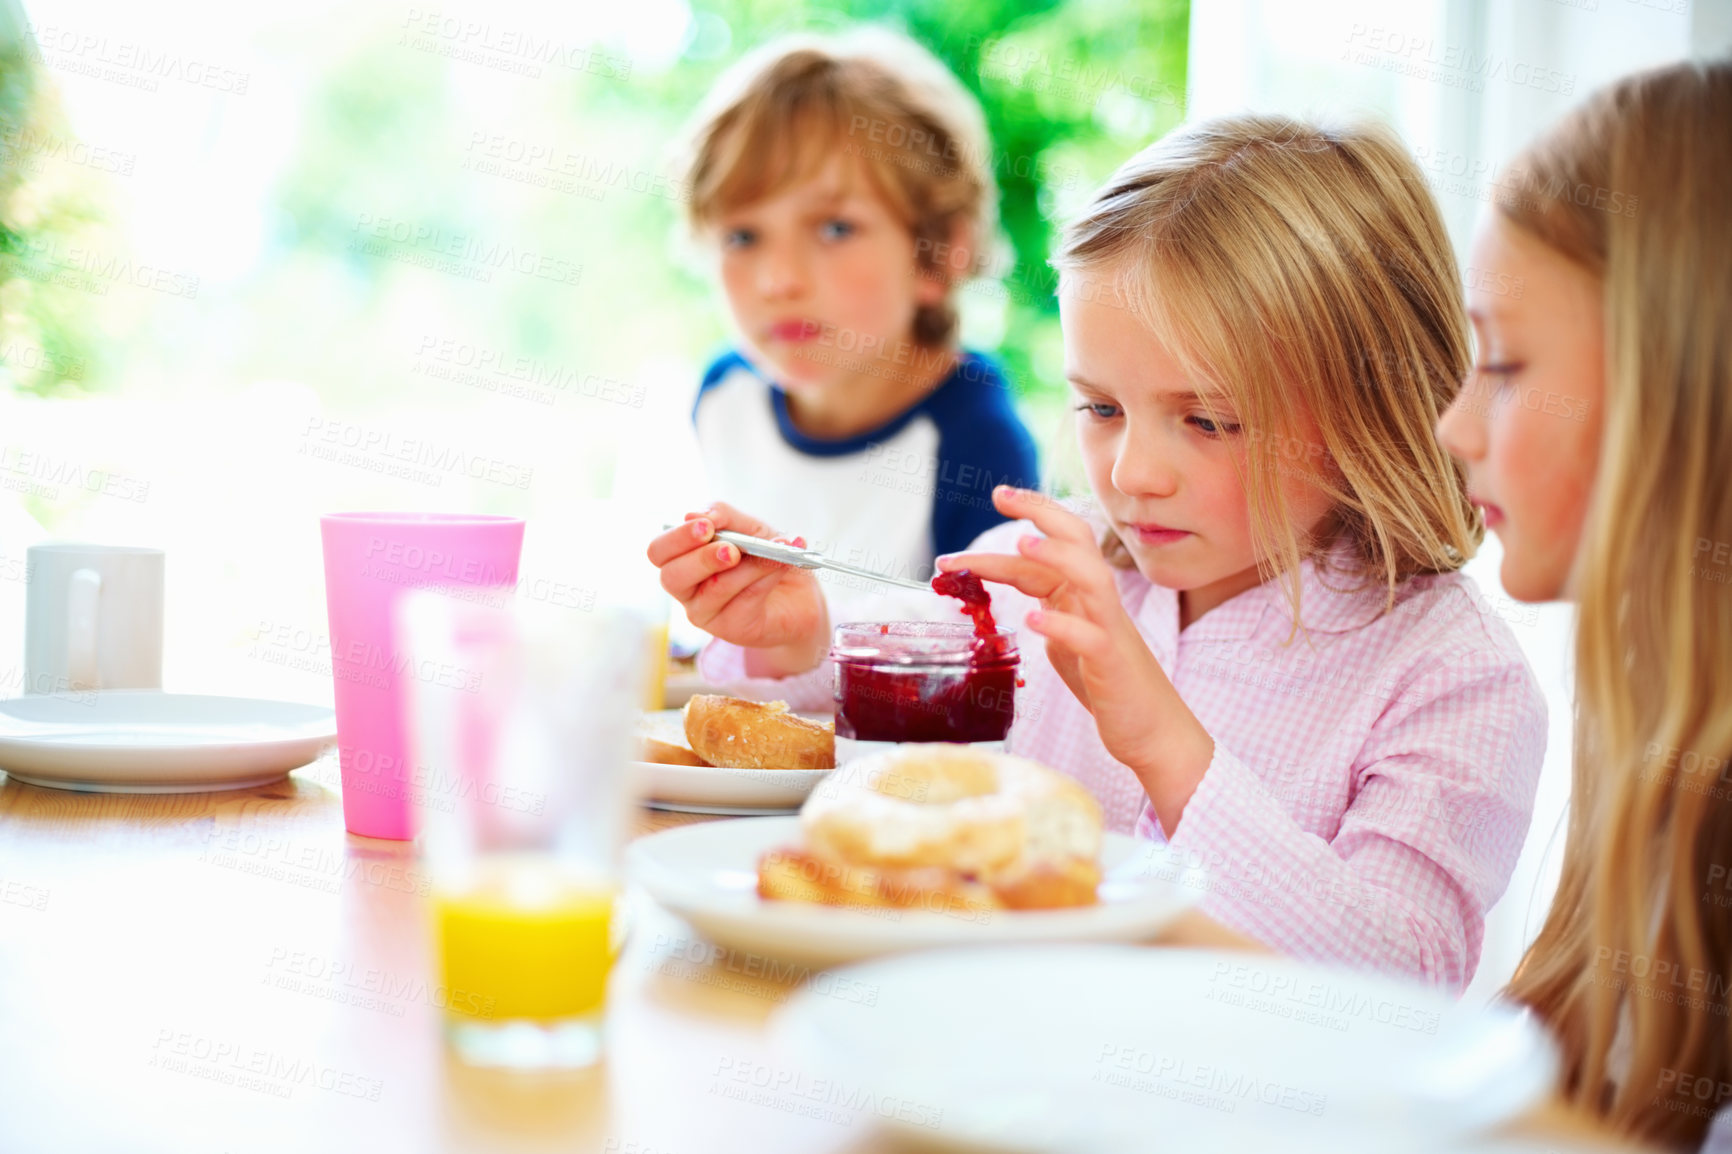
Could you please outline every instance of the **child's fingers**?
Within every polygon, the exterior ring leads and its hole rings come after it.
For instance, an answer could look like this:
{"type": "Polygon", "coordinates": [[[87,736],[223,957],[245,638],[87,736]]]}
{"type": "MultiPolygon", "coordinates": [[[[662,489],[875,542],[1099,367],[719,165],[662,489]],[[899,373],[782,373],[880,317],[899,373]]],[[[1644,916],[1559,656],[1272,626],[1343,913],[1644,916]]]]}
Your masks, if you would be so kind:
{"type": "Polygon", "coordinates": [[[1018,540],[1018,551],[1023,557],[1057,576],[1083,598],[1089,610],[1098,613],[1120,604],[1112,570],[1093,543],[1082,545],[1063,540],[1026,535],[1018,540]]]}
{"type": "Polygon", "coordinates": [[[712,538],[715,526],[709,515],[687,513],[685,523],[652,538],[647,550],[647,556],[651,563],[660,568],[677,558],[696,550],[712,538]]]}
{"type": "Polygon", "coordinates": [[[736,546],[726,543],[711,543],[693,549],[665,563],[660,569],[660,582],[665,591],[683,603],[687,602],[696,588],[714,575],[739,565],[743,555],[736,546]]]}
{"type": "Polygon", "coordinates": [[[1041,493],[1002,484],[992,492],[995,506],[1003,513],[1016,519],[1031,521],[1049,537],[1080,543],[1094,543],[1094,533],[1086,521],[1063,507],[1052,497],[1041,493]]]}
{"type": "Polygon", "coordinates": [[[736,625],[739,615],[752,616],[751,607],[754,602],[761,604],[771,588],[787,574],[787,567],[748,558],[748,563],[718,574],[697,588],[684,604],[689,618],[698,628],[703,628],[731,609],[736,610],[736,625]]]}
{"type": "Polygon", "coordinates": [[[1028,628],[1084,659],[1101,660],[1110,655],[1113,641],[1105,628],[1084,617],[1059,611],[1035,610],[1026,615],[1025,623],[1028,628]]]}
{"type": "Polygon", "coordinates": [[[661,567],[712,539],[716,531],[727,530],[804,547],[804,538],[789,538],[781,535],[761,521],[722,502],[717,502],[703,511],[684,513],[684,523],[652,539],[646,553],[651,563],[661,567]]]}
{"type": "Polygon", "coordinates": [[[775,539],[778,535],[777,531],[756,518],[723,502],[715,502],[704,512],[718,530],[728,530],[766,539],[775,539]]]}
{"type": "Polygon", "coordinates": [[[1010,554],[980,552],[946,555],[938,559],[937,566],[941,571],[954,571],[967,568],[982,580],[1009,585],[1034,598],[1043,599],[1052,595],[1064,581],[1064,577],[1051,567],[1027,557],[1010,554]]]}

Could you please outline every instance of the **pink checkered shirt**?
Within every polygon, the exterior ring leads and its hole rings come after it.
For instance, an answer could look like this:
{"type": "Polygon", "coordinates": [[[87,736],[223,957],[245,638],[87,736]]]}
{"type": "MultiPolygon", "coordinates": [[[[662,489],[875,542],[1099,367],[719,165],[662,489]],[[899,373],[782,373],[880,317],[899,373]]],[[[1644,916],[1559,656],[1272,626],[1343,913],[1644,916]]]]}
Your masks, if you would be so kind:
{"type": "MultiPolygon", "coordinates": [[[[1308,561],[1300,574],[1304,631],[1288,642],[1292,621],[1282,585],[1273,582],[1239,594],[1180,631],[1178,595],[1127,568],[1117,575],[1122,602],[1183,699],[1216,741],[1213,759],[1169,842],[1209,875],[1206,914],[1286,954],[1416,977],[1461,991],[1478,965],[1486,911],[1505,890],[1528,830],[1546,739],[1546,709],[1541,691],[1508,625],[1460,573],[1415,578],[1398,590],[1395,610],[1384,613],[1382,593],[1348,595],[1328,587],[1308,561]]],[[[1139,780],[1101,745],[1093,720],[1046,660],[1042,638],[1019,626],[1036,602],[1005,586],[990,586],[997,620],[1018,626],[1024,679],[1007,748],[1074,777],[1101,802],[1107,828],[1167,842],[1139,780]]],[[[744,696],[787,699],[796,709],[830,706],[832,666],[781,681],[744,680],[741,650],[718,642],[707,647],[699,667],[706,678],[744,696]]],[[[1032,525],[997,526],[975,542],[975,550],[1009,552],[1032,525]]]]}

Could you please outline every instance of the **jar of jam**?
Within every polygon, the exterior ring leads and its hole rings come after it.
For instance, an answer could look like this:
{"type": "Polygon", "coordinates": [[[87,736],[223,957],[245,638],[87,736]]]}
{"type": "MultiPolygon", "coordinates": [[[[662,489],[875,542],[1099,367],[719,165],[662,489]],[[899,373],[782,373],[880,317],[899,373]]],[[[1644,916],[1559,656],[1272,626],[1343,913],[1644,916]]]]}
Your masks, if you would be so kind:
{"type": "Polygon", "coordinates": [[[1020,661],[1013,630],[995,627],[991,634],[980,635],[968,624],[932,622],[848,623],[835,628],[831,654],[835,667],[837,762],[842,763],[881,743],[926,742],[1003,743],[1014,718],[1014,698],[1020,661]]]}

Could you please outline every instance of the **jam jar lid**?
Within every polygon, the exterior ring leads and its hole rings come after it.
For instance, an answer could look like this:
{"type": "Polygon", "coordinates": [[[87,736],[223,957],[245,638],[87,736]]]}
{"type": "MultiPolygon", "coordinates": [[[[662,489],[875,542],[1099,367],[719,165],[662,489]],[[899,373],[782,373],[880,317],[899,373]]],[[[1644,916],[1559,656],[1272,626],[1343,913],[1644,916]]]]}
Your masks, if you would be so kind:
{"type": "Polygon", "coordinates": [[[982,645],[970,623],[912,621],[908,622],[862,622],[841,624],[835,627],[830,657],[837,662],[924,666],[1016,662],[1019,658],[1014,630],[1004,626],[997,627],[995,641],[982,645]]]}

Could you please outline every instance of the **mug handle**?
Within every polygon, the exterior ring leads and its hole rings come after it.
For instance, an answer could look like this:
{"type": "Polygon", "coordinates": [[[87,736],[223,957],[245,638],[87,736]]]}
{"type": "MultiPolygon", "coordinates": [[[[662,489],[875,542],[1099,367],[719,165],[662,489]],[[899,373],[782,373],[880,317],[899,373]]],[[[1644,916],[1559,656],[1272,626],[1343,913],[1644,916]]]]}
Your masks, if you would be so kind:
{"type": "Polygon", "coordinates": [[[102,576],[94,569],[79,569],[70,576],[68,598],[68,621],[67,686],[68,690],[89,690],[98,688],[97,647],[98,599],[102,576]]]}

